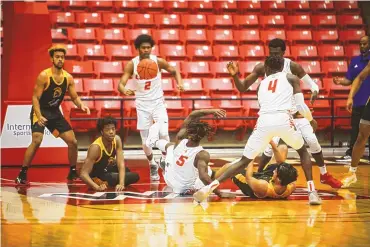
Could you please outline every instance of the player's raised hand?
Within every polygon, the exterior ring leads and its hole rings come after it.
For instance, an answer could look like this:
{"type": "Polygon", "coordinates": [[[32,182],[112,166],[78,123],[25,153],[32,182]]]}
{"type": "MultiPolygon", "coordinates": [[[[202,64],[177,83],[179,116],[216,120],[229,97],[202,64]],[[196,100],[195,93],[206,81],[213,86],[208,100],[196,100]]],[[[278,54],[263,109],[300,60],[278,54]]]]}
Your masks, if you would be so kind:
{"type": "Polygon", "coordinates": [[[178,83],[177,88],[180,92],[184,92],[185,90],[185,89],[183,84],[179,84],[178,83]]]}
{"type": "Polygon", "coordinates": [[[88,107],[83,104],[82,103],[80,109],[85,112],[89,115],[90,115],[90,111],[89,107],[88,107]]]}
{"type": "Polygon", "coordinates": [[[231,63],[230,61],[227,65],[227,69],[230,75],[233,76],[237,75],[239,72],[239,70],[238,63],[235,63],[231,61],[231,63]]]}
{"type": "Polygon", "coordinates": [[[333,80],[334,84],[339,85],[341,85],[341,78],[337,77],[334,77],[333,80]]]}
{"type": "Polygon", "coordinates": [[[222,118],[226,117],[226,111],[222,109],[215,109],[214,114],[213,112],[214,117],[218,118],[222,118]]]}
{"type": "Polygon", "coordinates": [[[129,96],[135,95],[135,91],[130,89],[126,89],[126,87],[123,92],[124,95],[129,96]]]}

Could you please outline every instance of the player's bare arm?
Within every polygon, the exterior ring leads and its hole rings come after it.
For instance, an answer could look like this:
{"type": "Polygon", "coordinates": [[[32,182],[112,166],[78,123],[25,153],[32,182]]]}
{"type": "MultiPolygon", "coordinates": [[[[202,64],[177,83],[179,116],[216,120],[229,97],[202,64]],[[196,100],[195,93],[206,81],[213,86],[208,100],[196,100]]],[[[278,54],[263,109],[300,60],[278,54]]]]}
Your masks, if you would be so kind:
{"type": "Polygon", "coordinates": [[[118,168],[119,174],[119,182],[116,186],[116,191],[121,191],[125,189],[125,165],[123,151],[123,147],[121,139],[117,134],[115,138],[116,140],[116,160],[118,168]]]}
{"type": "Polygon", "coordinates": [[[363,82],[370,74],[370,61],[367,65],[355,79],[352,84],[352,85],[347,101],[347,110],[351,112],[352,112],[353,100],[353,98],[356,94],[361,86],[363,82]]]}
{"type": "MultiPolygon", "coordinates": [[[[196,166],[198,170],[200,179],[203,183],[205,185],[209,185],[212,181],[211,177],[208,174],[208,164],[210,160],[210,156],[208,152],[204,150],[200,152],[199,152],[196,157],[196,166]]],[[[222,196],[219,190],[215,188],[214,193],[217,195],[221,197],[223,197],[222,196]]]]}
{"type": "Polygon", "coordinates": [[[249,163],[249,164],[246,171],[246,176],[245,176],[247,184],[250,186],[254,193],[257,197],[261,198],[265,197],[268,189],[268,182],[264,180],[260,180],[253,177],[253,161],[249,163]]]}
{"type": "Polygon", "coordinates": [[[227,64],[227,68],[230,75],[233,79],[237,88],[240,92],[244,92],[248,90],[249,87],[257,81],[259,77],[264,76],[265,70],[264,72],[264,67],[263,63],[260,63],[255,66],[251,74],[250,74],[242,81],[240,80],[239,75],[239,68],[238,63],[235,63],[231,62],[227,64]]]}
{"type": "Polygon", "coordinates": [[[93,144],[89,147],[88,151],[87,156],[81,169],[80,178],[89,186],[95,190],[102,191],[106,189],[108,187],[104,184],[100,185],[100,186],[95,183],[91,178],[89,174],[92,170],[94,164],[96,160],[100,157],[100,153],[101,151],[99,146],[95,144],[93,144]]]}
{"type": "Polygon", "coordinates": [[[67,78],[68,84],[68,90],[71,98],[74,104],[80,109],[88,114],[90,114],[90,109],[83,103],[82,102],[76,91],[75,86],[75,84],[72,76],[70,75],[69,74],[67,78]]]}
{"type": "Polygon", "coordinates": [[[135,93],[134,91],[129,89],[125,88],[128,81],[132,76],[133,74],[134,69],[134,65],[132,61],[130,61],[125,65],[124,72],[124,73],[121,78],[118,87],[118,91],[123,94],[127,96],[134,95],[135,93]]]}
{"type": "Polygon", "coordinates": [[[301,65],[295,62],[291,61],[290,66],[292,73],[302,80],[304,83],[310,86],[310,89],[312,93],[310,102],[312,105],[317,98],[319,90],[319,87],[305,71],[301,65]]]}
{"type": "Polygon", "coordinates": [[[270,144],[272,148],[274,155],[276,163],[279,164],[283,163],[286,159],[287,155],[287,152],[281,152],[281,150],[279,150],[279,148],[275,143],[274,141],[270,141],[270,144]]]}
{"type": "Polygon", "coordinates": [[[351,81],[346,78],[343,78],[335,77],[334,76],[333,81],[336,85],[348,86],[352,84],[352,81],[351,81]]]}
{"type": "Polygon", "coordinates": [[[176,68],[172,66],[165,60],[161,58],[158,58],[158,62],[160,70],[163,69],[170,73],[175,79],[177,84],[177,87],[181,93],[182,92],[184,91],[184,86],[182,80],[181,74],[180,73],[176,68]]]}
{"type": "Polygon", "coordinates": [[[46,118],[42,116],[41,112],[40,105],[39,101],[44,90],[46,86],[48,78],[46,72],[45,73],[44,71],[40,73],[36,81],[35,88],[34,86],[32,101],[33,109],[38,119],[38,124],[41,126],[45,126],[47,120],[46,118]]]}

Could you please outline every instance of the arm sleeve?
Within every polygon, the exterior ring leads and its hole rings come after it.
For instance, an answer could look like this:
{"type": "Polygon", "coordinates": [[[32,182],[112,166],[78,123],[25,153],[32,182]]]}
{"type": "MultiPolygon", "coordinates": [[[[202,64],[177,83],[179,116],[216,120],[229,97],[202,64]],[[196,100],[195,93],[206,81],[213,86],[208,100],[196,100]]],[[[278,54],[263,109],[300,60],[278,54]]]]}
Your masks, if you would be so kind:
{"type": "Polygon", "coordinates": [[[310,86],[311,92],[317,91],[318,93],[319,91],[319,87],[312,79],[307,73],[306,75],[301,78],[301,79],[305,84],[310,86]]]}
{"type": "Polygon", "coordinates": [[[297,109],[299,112],[299,113],[303,115],[307,120],[312,121],[313,118],[311,112],[306,104],[305,105],[303,94],[301,93],[296,93],[298,94],[294,94],[295,101],[296,103],[297,109]]]}

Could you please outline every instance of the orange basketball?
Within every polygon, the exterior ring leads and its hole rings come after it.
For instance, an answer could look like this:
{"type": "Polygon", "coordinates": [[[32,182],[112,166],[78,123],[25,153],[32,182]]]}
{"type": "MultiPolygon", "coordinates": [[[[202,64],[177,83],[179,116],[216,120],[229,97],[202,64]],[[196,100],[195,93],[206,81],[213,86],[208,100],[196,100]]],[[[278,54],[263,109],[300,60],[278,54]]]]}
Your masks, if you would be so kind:
{"type": "Polygon", "coordinates": [[[156,62],[150,59],[146,58],[140,61],[137,67],[137,72],[141,80],[145,80],[152,79],[156,77],[158,72],[158,67],[156,62]]]}

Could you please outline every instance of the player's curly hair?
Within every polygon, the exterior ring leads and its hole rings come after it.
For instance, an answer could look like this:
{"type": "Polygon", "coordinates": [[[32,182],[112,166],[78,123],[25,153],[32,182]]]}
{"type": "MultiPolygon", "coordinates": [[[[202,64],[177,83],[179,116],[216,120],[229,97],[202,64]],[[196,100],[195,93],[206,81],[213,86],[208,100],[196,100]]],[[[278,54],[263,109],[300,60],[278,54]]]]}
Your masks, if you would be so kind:
{"type": "Polygon", "coordinates": [[[63,52],[65,56],[67,52],[67,51],[65,47],[62,45],[55,45],[48,49],[48,52],[51,58],[53,58],[55,52],[63,52]]]}
{"type": "Polygon", "coordinates": [[[142,34],[140,35],[135,39],[134,44],[136,49],[139,49],[142,43],[150,43],[150,44],[152,48],[155,44],[155,42],[151,36],[146,34],[142,34]]]}
{"type": "Polygon", "coordinates": [[[282,186],[285,186],[297,180],[298,174],[297,170],[291,164],[283,163],[279,165],[277,169],[277,177],[278,177],[280,181],[282,186]]]}
{"type": "Polygon", "coordinates": [[[187,135],[188,139],[195,142],[199,142],[206,136],[208,137],[213,135],[214,134],[214,130],[213,127],[206,122],[203,122],[198,119],[190,122],[186,127],[187,135]]]}
{"type": "Polygon", "coordinates": [[[265,66],[269,68],[274,71],[282,71],[282,69],[284,65],[284,58],[280,56],[272,55],[274,56],[268,56],[265,60],[265,66]]]}
{"type": "Polygon", "coordinates": [[[111,116],[106,116],[108,117],[100,118],[97,120],[97,128],[98,132],[100,132],[105,128],[103,127],[110,124],[114,124],[115,127],[117,127],[117,120],[111,116]]]}
{"type": "Polygon", "coordinates": [[[278,48],[280,47],[282,51],[286,51],[286,45],[284,40],[278,38],[274,38],[276,39],[272,39],[269,43],[268,46],[274,48],[278,48]]]}

